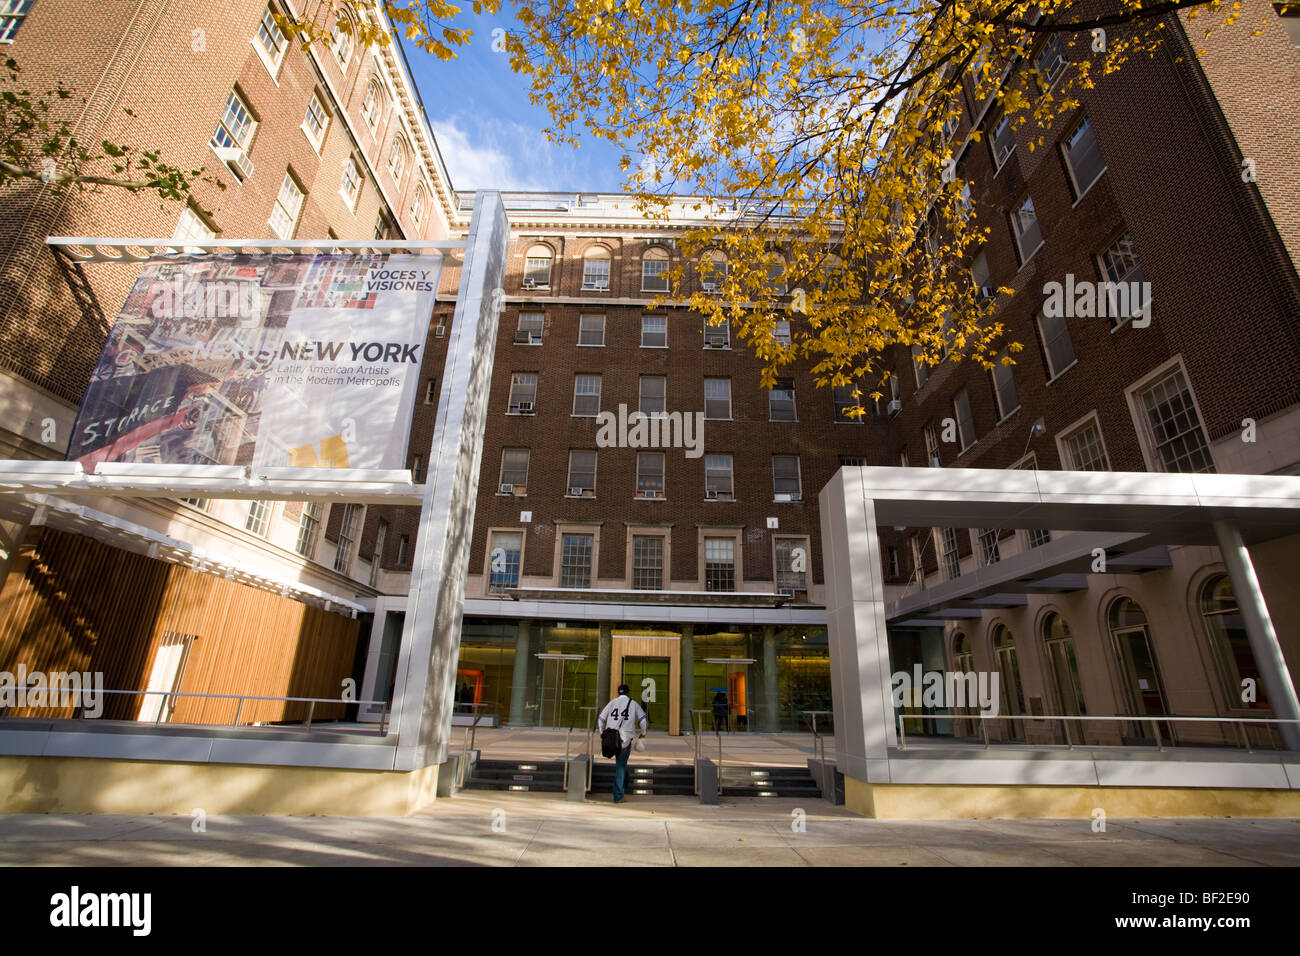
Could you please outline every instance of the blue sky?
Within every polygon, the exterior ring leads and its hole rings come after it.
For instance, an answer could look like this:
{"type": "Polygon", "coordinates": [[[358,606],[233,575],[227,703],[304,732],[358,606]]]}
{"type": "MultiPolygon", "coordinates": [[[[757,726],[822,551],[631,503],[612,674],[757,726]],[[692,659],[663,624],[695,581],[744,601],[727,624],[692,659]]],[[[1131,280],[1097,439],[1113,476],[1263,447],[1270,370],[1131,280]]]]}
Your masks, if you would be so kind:
{"type": "Polygon", "coordinates": [[[510,29],[514,19],[508,2],[498,16],[475,16],[467,3],[455,24],[475,31],[469,45],[459,48],[457,59],[443,62],[404,40],[405,52],[455,189],[491,188],[558,191],[621,191],[623,175],[618,166],[622,153],[606,142],[584,133],[578,150],[567,144],[550,144],[540,131],[550,122],[547,111],[529,104],[525,80],[510,70],[508,55],[492,51],[493,28],[510,29]]]}

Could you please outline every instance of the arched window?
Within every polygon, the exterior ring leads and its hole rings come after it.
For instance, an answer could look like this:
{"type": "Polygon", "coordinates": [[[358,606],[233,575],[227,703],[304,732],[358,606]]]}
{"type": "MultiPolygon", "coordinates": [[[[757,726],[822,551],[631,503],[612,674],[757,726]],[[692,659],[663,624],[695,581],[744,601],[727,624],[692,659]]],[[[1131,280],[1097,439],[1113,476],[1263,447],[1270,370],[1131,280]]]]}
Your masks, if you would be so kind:
{"type": "Polygon", "coordinates": [[[395,184],[400,185],[408,156],[408,150],[404,138],[399,134],[394,137],[388,160],[388,169],[395,184]]]}
{"type": "Polygon", "coordinates": [[[701,279],[701,287],[704,292],[712,294],[719,292],[728,274],[729,264],[725,254],[719,250],[713,250],[705,254],[699,263],[699,271],[701,279]]]}
{"type": "Polygon", "coordinates": [[[1229,706],[1235,708],[1267,708],[1267,701],[1257,665],[1249,644],[1244,622],[1228,575],[1218,575],[1207,580],[1201,590],[1199,605],[1208,640],[1211,646],[1229,706]],[[1244,680],[1253,680],[1256,700],[1242,701],[1244,680]]]}
{"type": "Polygon", "coordinates": [[[669,291],[668,274],[670,258],[666,250],[659,247],[652,247],[644,253],[643,262],[642,291],[659,293],[669,291]]]}
{"type": "MultiPolygon", "coordinates": [[[[1006,626],[998,625],[994,632],[994,647],[1000,679],[1001,712],[1008,715],[1022,715],[1026,712],[1014,636],[1006,626]]],[[[1013,739],[1022,739],[1024,721],[1009,721],[1008,735],[1013,739]]]]}
{"type": "Polygon", "coordinates": [[[418,184],[415,190],[411,208],[411,217],[413,222],[418,225],[422,222],[426,198],[426,192],[422,184],[418,184]]]}
{"type": "MultiPolygon", "coordinates": [[[[1087,713],[1083,695],[1073,640],[1067,623],[1059,613],[1051,612],[1042,621],[1042,633],[1056,696],[1056,703],[1059,708],[1058,714],[1081,716],[1087,713]]],[[[1067,727],[1071,732],[1079,730],[1076,726],[1067,727]]]]}
{"type": "Polygon", "coordinates": [[[953,643],[953,657],[955,670],[962,673],[970,673],[974,671],[973,655],[970,642],[966,635],[958,632],[953,643]]]}
{"type": "Polygon", "coordinates": [[[582,289],[589,291],[607,291],[610,287],[610,276],[611,256],[610,252],[606,247],[597,245],[590,248],[584,253],[583,280],[582,289]]]}
{"type": "MultiPolygon", "coordinates": [[[[1145,715],[1163,715],[1168,713],[1158,667],[1150,638],[1148,620],[1142,607],[1129,597],[1120,597],[1111,604],[1108,614],[1109,629],[1118,658],[1129,705],[1135,713],[1145,715]]],[[[1153,733],[1152,722],[1138,723],[1142,737],[1150,737],[1153,733]]],[[[1161,734],[1167,733],[1166,725],[1162,725],[1161,734]]]]}
{"type": "Polygon", "coordinates": [[[355,24],[345,15],[339,15],[331,32],[331,47],[341,69],[346,72],[352,53],[355,34],[355,24]]]}
{"type": "Polygon", "coordinates": [[[372,79],[369,83],[361,111],[366,124],[373,133],[377,128],[385,102],[385,97],[380,82],[376,79],[372,79]]]}
{"type": "Polygon", "coordinates": [[[553,255],[553,250],[545,244],[537,244],[528,249],[526,254],[525,271],[523,282],[523,288],[549,289],[553,255]]]}

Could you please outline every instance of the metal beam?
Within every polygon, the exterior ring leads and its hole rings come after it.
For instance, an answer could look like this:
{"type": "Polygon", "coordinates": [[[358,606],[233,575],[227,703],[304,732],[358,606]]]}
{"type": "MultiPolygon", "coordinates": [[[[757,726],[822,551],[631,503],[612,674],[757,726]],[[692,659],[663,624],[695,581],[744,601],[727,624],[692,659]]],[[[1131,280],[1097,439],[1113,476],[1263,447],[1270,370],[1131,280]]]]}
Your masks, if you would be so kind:
{"type": "MultiPolygon", "coordinates": [[[[138,264],[153,260],[184,260],[194,255],[227,254],[273,255],[278,254],[332,254],[406,253],[415,254],[434,252],[446,254],[465,249],[464,240],[312,240],[304,239],[282,240],[269,238],[181,240],[173,238],[75,237],[50,236],[45,243],[76,262],[138,264]]],[[[457,257],[448,255],[447,258],[457,261],[457,257]]]]}

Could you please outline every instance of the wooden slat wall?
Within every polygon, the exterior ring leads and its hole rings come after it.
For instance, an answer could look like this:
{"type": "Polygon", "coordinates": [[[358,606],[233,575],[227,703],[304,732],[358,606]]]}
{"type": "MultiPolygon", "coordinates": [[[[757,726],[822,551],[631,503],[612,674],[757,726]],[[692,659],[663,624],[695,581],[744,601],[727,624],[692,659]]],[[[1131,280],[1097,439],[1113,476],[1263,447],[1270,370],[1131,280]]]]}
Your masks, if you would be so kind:
{"type": "MultiPolygon", "coordinates": [[[[105,688],[145,689],[156,651],[167,633],[194,635],[179,688],[182,692],[247,694],[257,696],[341,697],[343,680],[351,674],[360,622],[215,576],[121,551],[96,541],[50,529],[33,529],[0,592],[0,669],[14,673],[21,662],[30,671],[104,671],[105,688]]],[[[172,721],[229,724],[235,717],[237,702],[180,698],[172,721]]],[[[274,701],[248,702],[240,710],[239,723],[305,720],[309,705],[274,701]]],[[[143,698],[112,695],[105,704],[105,718],[136,719],[143,698]]],[[[70,708],[14,708],[11,716],[71,717],[70,708]]],[[[342,718],[345,704],[317,704],[314,719],[342,718]]]]}
{"type": "Polygon", "coordinates": [[[615,695],[619,681],[624,657],[669,657],[670,690],[669,735],[680,734],[680,660],[681,644],[679,640],[658,638],[613,635],[611,653],[613,665],[610,671],[611,681],[610,692],[611,698],[615,695]]]}

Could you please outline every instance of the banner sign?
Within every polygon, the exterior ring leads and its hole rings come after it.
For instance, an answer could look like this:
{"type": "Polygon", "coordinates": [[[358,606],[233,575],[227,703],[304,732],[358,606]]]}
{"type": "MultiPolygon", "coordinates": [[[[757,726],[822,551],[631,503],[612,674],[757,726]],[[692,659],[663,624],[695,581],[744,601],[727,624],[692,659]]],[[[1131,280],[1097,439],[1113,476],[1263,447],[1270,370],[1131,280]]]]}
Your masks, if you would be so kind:
{"type": "Polygon", "coordinates": [[[87,467],[98,461],[233,465],[405,469],[406,442],[442,260],[438,255],[331,255],[238,255],[146,264],[110,333],[77,418],[67,457],[87,467]]]}

